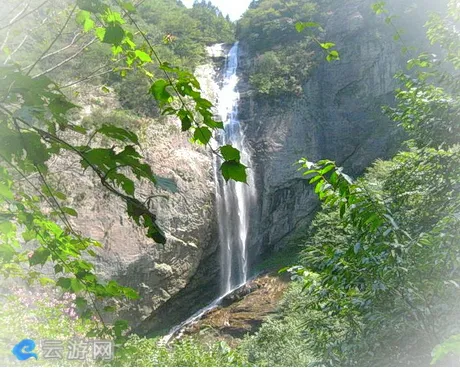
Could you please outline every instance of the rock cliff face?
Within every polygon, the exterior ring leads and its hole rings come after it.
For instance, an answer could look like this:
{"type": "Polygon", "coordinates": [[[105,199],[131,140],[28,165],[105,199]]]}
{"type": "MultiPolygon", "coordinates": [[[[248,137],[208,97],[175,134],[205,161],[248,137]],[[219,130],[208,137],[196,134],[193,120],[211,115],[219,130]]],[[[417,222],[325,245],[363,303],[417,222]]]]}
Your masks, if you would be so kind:
{"type": "MultiPolygon", "coordinates": [[[[394,31],[371,11],[372,0],[352,0],[338,3],[328,15],[324,40],[336,43],[341,60],[329,63],[321,56],[309,77],[303,84],[303,92],[300,96],[290,95],[276,98],[257,95],[251,88],[247,80],[255,54],[241,41],[243,49],[240,58],[242,80],[240,84],[242,95],[240,110],[240,119],[246,127],[246,136],[250,140],[255,171],[259,206],[254,211],[252,230],[252,255],[254,260],[259,255],[284,246],[297,235],[303,233],[317,208],[318,202],[310,187],[298,172],[294,163],[304,156],[311,161],[326,158],[331,159],[344,166],[347,171],[354,175],[360,174],[374,159],[387,157],[395,151],[401,141],[401,131],[381,113],[381,105],[392,104],[396,82],[394,78],[395,73],[404,69],[404,57],[401,52],[402,45],[392,40],[394,31]]],[[[424,37],[421,8],[410,14],[412,25],[405,23],[402,27],[409,27],[412,34],[419,32],[417,41],[412,35],[405,41],[417,46],[424,37]]],[[[404,1],[405,6],[390,9],[400,15],[410,2],[404,1]]]]}
{"type": "MultiPolygon", "coordinates": [[[[140,292],[140,300],[121,306],[121,317],[130,321],[133,326],[140,324],[173,296],[178,294],[187,284],[187,296],[193,297],[194,290],[209,289],[213,298],[212,281],[218,281],[219,266],[213,263],[217,256],[217,246],[214,204],[214,184],[211,154],[203,147],[190,143],[188,136],[180,131],[180,122],[172,118],[151,119],[143,118],[134,118],[139,130],[143,155],[156,174],[175,180],[179,192],[174,194],[157,188],[147,183],[141,183],[136,189],[136,194],[142,201],[151,198],[150,205],[167,237],[167,243],[163,245],[156,244],[145,236],[144,230],[127,217],[124,203],[103,189],[97,177],[82,170],[77,157],[59,156],[51,166],[55,179],[63,191],[73,194],[68,204],[77,209],[78,217],[73,220],[75,227],[85,235],[100,241],[103,245],[94,263],[98,274],[106,279],[115,279],[123,285],[132,287],[140,292]]],[[[119,108],[115,99],[89,87],[79,103],[86,108],[83,114],[88,116],[97,111],[104,116],[119,108]]],[[[213,98],[213,67],[209,65],[200,68],[197,73],[209,98],[213,98]]],[[[185,318],[196,300],[188,300],[186,310],[174,312],[174,318],[185,318]]]]}

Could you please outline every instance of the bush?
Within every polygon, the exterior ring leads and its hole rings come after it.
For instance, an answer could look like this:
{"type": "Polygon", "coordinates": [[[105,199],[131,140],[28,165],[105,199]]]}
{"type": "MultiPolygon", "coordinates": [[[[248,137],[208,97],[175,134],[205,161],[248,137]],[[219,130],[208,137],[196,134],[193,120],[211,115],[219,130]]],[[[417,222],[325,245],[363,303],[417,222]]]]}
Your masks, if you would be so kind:
{"type": "Polygon", "coordinates": [[[256,366],[309,366],[314,362],[308,342],[303,333],[303,325],[306,321],[306,315],[297,309],[298,305],[302,302],[303,298],[300,283],[293,283],[286,294],[277,314],[265,321],[259,331],[251,336],[246,336],[242,343],[240,348],[247,354],[249,361],[256,366]]]}
{"type": "Polygon", "coordinates": [[[300,95],[302,91],[302,86],[309,73],[312,63],[313,52],[309,52],[304,44],[300,44],[294,47],[288,47],[280,51],[268,51],[255,58],[254,65],[249,79],[251,83],[256,89],[258,93],[265,95],[281,95],[287,93],[293,93],[300,95]]]}
{"type": "Polygon", "coordinates": [[[97,317],[90,320],[80,318],[77,305],[75,303],[76,295],[71,293],[59,293],[54,289],[49,287],[36,291],[31,291],[27,288],[13,287],[8,295],[2,295],[2,305],[0,311],[0,341],[2,341],[0,352],[0,361],[9,365],[28,366],[78,366],[83,364],[97,366],[246,366],[250,364],[241,352],[231,348],[224,342],[209,344],[202,344],[190,338],[184,338],[168,346],[161,344],[159,340],[131,335],[120,345],[115,345],[115,358],[110,361],[93,361],[89,355],[85,360],[77,360],[67,359],[68,342],[78,340],[88,341],[93,337],[87,337],[91,330],[98,327],[97,317]],[[38,354],[38,361],[32,358],[22,362],[15,359],[11,352],[11,348],[23,339],[31,339],[35,341],[36,345],[34,352],[38,354]],[[41,350],[40,340],[58,340],[63,341],[64,351],[64,359],[45,359],[41,350]]]}
{"type": "Polygon", "coordinates": [[[195,367],[212,366],[248,366],[247,361],[242,354],[235,350],[230,348],[225,342],[216,343],[209,345],[202,344],[190,338],[184,338],[175,342],[169,346],[162,345],[158,339],[142,338],[132,334],[122,348],[118,350],[115,360],[111,362],[110,366],[191,366],[195,367]]]}
{"type": "Polygon", "coordinates": [[[294,24],[299,21],[321,21],[323,12],[328,8],[330,1],[315,2],[270,0],[252,1],[249,9],[238,23],[237,36],[248,48],[250,56],[254,59],[254,63],[245,71],[249,80],[258,94],[274,96],[288,94],[301,95],[303,86],[317,58],[314,50],[318,47],[311,36],[305,32],[298,33],[294,24]]]}

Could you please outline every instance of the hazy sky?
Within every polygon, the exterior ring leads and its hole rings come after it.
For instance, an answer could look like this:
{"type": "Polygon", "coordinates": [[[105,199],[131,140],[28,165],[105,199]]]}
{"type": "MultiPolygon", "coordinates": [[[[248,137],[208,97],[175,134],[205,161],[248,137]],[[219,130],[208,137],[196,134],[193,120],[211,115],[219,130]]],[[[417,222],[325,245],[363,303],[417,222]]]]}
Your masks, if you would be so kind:
{"type": "MultiPolygon", "coordinates": [[[[232,20],[238,19],[247,8],[251,0],[211,0],[212,3],[218,7],[222,11],[224,15],[228,14],[232,20]]],[[[181,0],[187,6],[192,6],[194,0],[181,0]]]]}

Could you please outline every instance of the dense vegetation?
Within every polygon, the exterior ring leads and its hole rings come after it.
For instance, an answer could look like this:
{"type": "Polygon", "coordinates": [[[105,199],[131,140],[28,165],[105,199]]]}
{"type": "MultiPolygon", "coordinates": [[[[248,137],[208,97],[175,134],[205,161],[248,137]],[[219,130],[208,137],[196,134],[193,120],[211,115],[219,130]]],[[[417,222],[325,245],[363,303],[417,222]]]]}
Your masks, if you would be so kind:
{"type": "MultiPolygon", "coordinates": [[[[233,25],[208,3],[198,3],[190,10],[172,0],[146,0],[136,9],[131,3],[115,3],[108,9],[99,1],[78,1],[78,13],[70,1],[57,10],[33,13],[30,35],[3,28],[5,66],[0,73],[0,239],[1,275],[41,284],[43,292],[30,293],[19,287],[1,300],[2,341],[24,337],[53,338],[96,336],[116,338],[118,352],[113,362],[90,362],[103,365],[174,366],[414,365],[447,364],[460,349],[460,280],[459,215],[460,143],[459,126],[460,104],[458,23],[460,12],[456,2],[451,0],[448,14],[432,16],[426,27],[429,40],[443,50],[439,55],[408,55],[408,70],[398,75],[401,87],[396,92],[396,106],[384,108],[389,117],[403,128],[409,137],[402,150],[390,160],[375,162],[362,177],[353,180],[329,159],[314,163],[302,158],[298,165],[324,204],[303,240],[299,263],[283,271],[291,273],[293,281],[275,316],[266,321],[255,335],[246,337],[236,349],[222,343],[206,345],[187,338],[165,347],[158,341],[124,333],[128,327],[124,320],[105,325],[98,307],[109,313],[115,309],[112,298],[136,298],[137,292],[116,283],[99,281],[90,262],[98,243],[74,231],[67,218],[77,212],[66,204],[66,194],[56,190],[47,178],[47,162],[65,150],[78,156],[84,169],[94,170],[104,188],[125,201],[129,215],[158,243],[166,241],[153,212],[135,197],[136,184],[142,180],[174,192],[174,183],[153,173],[140,154],[140,126],[136,126],[139,116],[176,115],[197,142],[207,144],[214,129],[223,127],[212,116],[210,103],[202,97],[192,70],[203,58],[205,44],[233,41],[233,25]],[[88,85],[114,90],[124,109],[107,114],[99,112],[80,120],[70,120],[74,101],[61,87],[83,80],[88,85]],[[37,265],[51,265],[57,275],[57,283],[38,272],[37,265]],[[67,132],[82,134],[88,144],[75,144],[67,132]],[[74,20],[62,37],[55,38],[63,22],[74,20]],[[62,52],[50,55],[49,40],[62,52]],[[66,293],[56,293],[55,285],[66,293]]],[[[312,54],[322,49],[330,61],[337,57],[330,44],[320,41],[309,28],[321,31],[317,24],[330,2],[268,1],[254,1],[238,26],[238,33],[258,55],[250,79],[260,94],[301,93],[301,83],[315,62],[324,62],[312,54]]],[[[225,179],[246,180],[238,151],[226,145],[218,150],[225,160],[222,170],[225,179]]],[[[393,23],[383,3],[376,3],[373,10],[393,23]]],[[[48,364],[73,365],[80,362],[65,360],[48,364]]],[[[1,357],[6,357],[10,350],[0,350],[1,357]]]]}
{"type": "MultiPolygon", "coordinates": [[[[459,166],[459,94],[458,77],[460,46],[454,26],[460,15],[455,2],[451,2],[446,18],[434,14],[428,23],[428,39],[443,48],[441,60],[434,61],[433,55],[423,54],[409,60],[407,73],[398,75],[402,87],[396,91],[397,105],[393,108],[386,108],[388,115],[405,129],[410,139],[405,144],[406,148],[388,161],[378,161],[360,178],[354,181],[328,160],[312,163],[305,160],[299,161],[300,167],[309,178],[324,205],[312,224],[301,253],[302,263],[289,269],[297,281],[285,299],[278,317],[268,322],[249,342],[249,350],[256,364],[278,365],[291,364],[290,357],[296,356],[294,364],[380,366],[428,365],[432,363],[455,364],[459,360],[452,354],[460,352],[458,335],[460,331],[458,304],[460,300],[459,247],[459,166]]],[[[383,3],[378,3],[373,8],[379,15],[387,12],[383,3]]]]}
{"type": "Polygon", "coordinates": [[[315,65],[322,59],[316,56],[321,55],[323,51],[327,52],[331,60],[339,56],[329,51],[334,45],[330,42],[320,42],[318,38],[324,35],[324,31],[320,26],[324,15],[329,11],[333,2],[328,0],[316,1],[307,1],[261,0],[251,2],[249,9],[238,23],[237,38],[243,40],[255,62],[247,72],[249,80],[257,93],[261,95],[277,96],[287,94],[302,94],[302,85],[315,65]],[[298,32],[302,27],[301,23],[310,28],[315,28],[317,32],[298,32]]]}

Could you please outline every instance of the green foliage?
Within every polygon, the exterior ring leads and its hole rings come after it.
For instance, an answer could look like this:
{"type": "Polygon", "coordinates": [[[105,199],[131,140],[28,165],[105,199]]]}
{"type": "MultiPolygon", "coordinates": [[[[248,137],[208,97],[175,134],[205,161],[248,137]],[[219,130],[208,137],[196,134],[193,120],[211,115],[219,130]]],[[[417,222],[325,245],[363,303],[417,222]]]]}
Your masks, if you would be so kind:
{"type": "Polygon", "coordinates": [[[222,367],[229,366],[250,366],[242,353],[229,347],[225,342],[215,343],[207,345],[197,342],[190,338],[184,338],[175,342],[169,346],[162,345],[158,340],[146,338],[142,338],[135,335],[131,335],[122,348],[117,351],[115,359],[109,364],[112,366],[144,366],[148,367],[155,366],[165,367],[176,366],[201,367],[216,366],[222,367]]]}
{"type": "Polygon", "coordinates": [[[432,44],[439,44],[447,52],[446,61],[452,64],[455,69],[460,69],[460,47],[458,41],[458,33],[456,28],[460,19],[459,16],[458,3],[454,0],[449,0],[448,17],[444,18],[439,14],[433,14],[427,25],[428,29],[427,34],[428,38],[432,44]]]}
{"type": "Polygon", "coordinates": [[[247,44],[252,53],[256,54],[279,48],[280,45],[287,46],[295,43],[304,39],[304,35],[298,32],[292,20],[298,17],[296,21],[303,19],[309,19],[318,14],[319,5],[313,2],[295,1],[290,1],[288,5],[285,1],[277,0],[263,0],[255,3],[243,16],[238,25],[237,35],[239,40],[244,40],[247,44]]]}
{"type": "MultiPolygon", "coordinates": [[[[62,340],[64,348],[70,341],[80,340],[87,341],[100,322],[99,318],[81,319],[78,314],[86,307],[86,301],[72,293],[58,293],[54,288],[45,287],[39,292],[32,292],[24,288],[14,287],[5,295],[1,295],[2,303],[0,310],[0,339],[2,343],[0,353],[0,360],[10,366],[75,366],[83,364],[81,360],[64,359],[43,359],[40,343],[43,340],[62,340]],[[39,357],[39,361],[31,360],[24,362],[15,361],[11,353],[11,347],[24,338],[33,338],[37,344],[36,352],[39,357]]],[[[122,345],[118,344],[115,348],[115,358],[110,361],[92,361],[89,353],[84,364],[90,364],[94,366],[245,366],[249,365],[243,353],[230,347],[224,342],[207,345],[198,342],[192,339],[183,339],[168,346],[163,345],[156,339],[142,338],[136,335],[128,335],[122,345]]],[[[117,321],[114,325],[117,334],[127,327],[126,321],[117,321]]]]}
{"type": "Polygon", "coordinates": [[[449,338],[441,344],[435,347],[432,353],[432,358],[431,365],[435,364],[442,360],[450,354],[457,356],[457,359],[460,358],[460,335],[454,335],[449,338]]]}
{"type": "Polygon", "coordinates": [[[314,2],[274,0],[261,0],[253,3],[238,24],[237,37],[247,44],[250,54],[255,59],[254,63],[248,71],[248,78],[259,94],[274,96],[286,94],[302,94],[302,86],[318,59],[315,54],[319,47],[328,61],[339,60],[339,54],[337,50],[332,50],[333,43],[320,41],[320,34],[324,32],[318,21],[323,20],[322,13],[326,12],[331,2],[327,1],[314,2]]]}
{"type": "Polygon", "coordinates": [[[213,5],[211,1],[202,0],[201,2],[195,1],[192,9],[187,10],[194,21],[198,23],[197,27],[200,31],[200,42],[203,42],[208,45],[219,43],[230,43],[234,42],[234,25],[230,22],[228,18],[224,17],[218,8],[213,5]]]}
{"type": "Polygon", "coordinates": [[[386,3],[384,1],[380,1],[382,2],[379,2],[372,4],[372,9],[376,14],[377,15],[388,13],[388,12],[385,7],[386,3]]]}
{"type": "Polygon", "coordinates": [[[448,92],[445,88],[434,85],[424,80],[426,76],[424,74],[422,80],[412,78],[406,75],[398,76],[405,86],[397,91],[398,104],[396,108],[388,109],[393,120],[401,124],[404,128],[414,140],[416,144],[420,146],[425,144],[435,148],[445,144],[451,145],[459,142],[460,130],[460,125],[458,117],[460,116],[460,101],[459,96],[454,94],[455,92],[448,92]]]}
{"type": "Polygon", "coordinates": [[[313,53],[304,47],[304,43],[299,45],[288,47],[278,51],[268,51],[255,58],[253,69],[249,78],[251,83],[261,95],[277,95],[287,93],[301,94],[302,90],[301,85],[309,74],[312,63],[312,57],[313,53]]]}
{"type": "Polygon", "coordinates": [[[263,260],[255,266],[254,272],[258,273],[260,272],[273,271],[277,271],[286,266],[287,265],[297,264],[299,261],[299,259],[301,248],[296,242],[292,242],[291,244],[284,248],[279,251],[275,252],[263,260]]]}
{"type": "Polygon", "coordinates": [[[300,283],[293,283],[288,291],[285,295],[282,303],[276,315],[268,319],[254,335],[245,337],[240,347],[243,352],[247,355],[250,362],[256,366],[313,366],[315,361],[303,332],[303,324],[308,319],[313,320],[312,315],[307,316],[301,311],[297,309],[303,297],[300,283]]]}
{"type": "MultiPolygon", "coordinates": [[[[385,197],[384,206],[394,215],[390,221],[382,211],[362,211],[362,201],[355,207],[346,207],[346,212],[340,212],[340,205],[326,205],[328,210],[318,216],[308,240],[305,245],[303,267],[294,270],[304,281],[304,287],[309,301],[308,308],[326,313],[341,325],[347,325],[346,334],[339,338],[328,335],[324,340],[316,339],[311,342],[315,352],[322,351],[324,361],[337,365],[428,364],[431,350],[434,346],[435,336],[448,336],[460,327],[452,323],[457,320],[458,290],[455,285],[460,276],[456,271],[458,259],[458,220],[454,214],[459,202],[458,191],[452,191],[447,181],[439,180],[435,186],[426,177],[414,184],[414,172],[406,169],[409,162],[420,171],[420,175],[432,175],[437,178],[447,174],[453,178],[457,177],[459,171],[449,173],[448,168],[459,167],[459,154],[429,151],[429,162],[424,151],[408,154],[402,153],[389,162],[380,162],[362,179],[355,184],[361,188],[369,202],[378,203],[385,197]],[[449,165],[430,165],[438,159],[449,165]],[[421,161],[429,164],[424,167],[419,167],[421,161]],[[436,190],[446,194],[440,196],[436,190]]],[[[340,196],[347,205],[351,195],[344,193],[340,196]]],[[[309,335],[316,333],[307,327],[309,335]]]]}
{"type": "Polygon", "coordinates": [[[246,175],[245,168],[247,168],[238,161],[234,160],[230,160],[223,163],[221,166],[222,175],[226,181],[233,179],[237,181],[245,183],[247,178],[247,173],[246,175]]]}
{"type": "Polygon", "coordinates": [[[301,32],[308,28],[317,28],[321,27],[319,23],[313,22],[297,22],[295,25],[296,30],[300,33],[301,32]]]}
{"type": "MultiPolygon", "coordinates": [[[[329,364],[368,365],[396,364],[401,365],[428,365],[431,359],[430,351],[438,344],[459,331],[457,307],[459,297],[457,285],[460,277],[457,271],[459,250],[456,246],[459,240],[457,211],[460,201],[458,188],[460,159],[458,141],[458,96],[453,88],[448,94],[440,84],[444,79],[433,78],[441,72],[428,59],[422,56],[409,61],[409,68],[416,72],[416,77],[400,76],[405,88],[397,91],[398,106],[387,110],[390,116],[402,125],[413,140],[408,143],[411,150],[397,154],[391,161],[376,163],[363,178],[353,181],[329,160],[310,163],[303,159],[300,163],[319,197],[325,204],[325,209],[313,224],[311,233],[305,245],[303,266],[291,270],[304,281],[304,287],[310,301],[305,309],[325,312],[339,324],[346,327],[343,336],[333,336],[330,330],[321,338],[312,339],[311,346],[315,352],[321,352],[322,361],[329,364]]],[[[450,350],[439,345],[433,353],[433,363],[450,350]]],[[[317,336],[318,332],[306,327],[309,334],[317,336]]]]}
{"type": "MultiPolygon", "coordinates": [[[[143,124],[142,119],[126,110],[111,110],[109,112],[99,108],[94,110],[91,114],[82,119],[81,126],[88,131],[97,131],[105,125],[109,125],[127,130],[139,138],[143,124]]],[[[106,138],[101,135],[97,135],[99,139],[108,144],[112,142],[108,137],[106,138]]]]}
{"type": "MultiPolygon", "coordinates": [[[[60,2],[53,0],[43,6],[43,12],[36,12],[27,17],[31,29],[27,32],[21,28],[23,21],[13,25],[7,35],[7,29],[0,31],[0,38],[5,41],[4,55],[0,55],[1,61],[16,61],[23,67],[31,65],[40,58],[35,67],[39,74],[46,72],[54,81],[67,85],[81,81],[95,85],[105,83],[114,88],[120,101],[124,107],[145,115],[158,116],[158,109],[146,93],[149,82],[145,75],[136,70],[129,74],[120,61],[126,56],[120,54],[112,60],[113,50],[111,41],[125,42],[121,38],[126,33],[127,41],[135,43],[133,33],[125,32],[126,24],[123,13],[130,8],[129,14],[133,17],[148,37],[160,59],[190,71],[206,59],[205,47],[210,44],[224,42],[233,42],[235,26],[210,4],[202,2],[189,9],[175,1],[167,0],[146,0],[136,7],[130,2],[121,2],[117,4],[115,0],[111,0],[104,2],[113,10],[109,18],[105,18],[111,26],[108,33],[94,16],[94,11],[105,12],[102,1],[95,7],[82,2],[83,6],[93,10],[74,10],[75,22],[70,20],[64,32],[56,41],[53,48],[43,57],[42,52],[52,42],[76,1],[70,0],[60,2]],[[93,42],[93,32],[98,40],[107,42],[93,42]],[[119,5],[120,12],[115,11],[119,5]],[[120,20],[125,23],[117,25],[120,20]]],[[[136,59],[147,63],[153,56],[146,48],[129,53],[127,63],[132,67],[136,67],[136,59]]],[[[154,64],[145,66],[153,76],[162,76],[162,71],[154,64]]],[[[6,0],[5,9],[15,13],[16,0],[6,0]]],[[[39,6],[41,0],[30,0],[30,7],[39,6]]]]}

